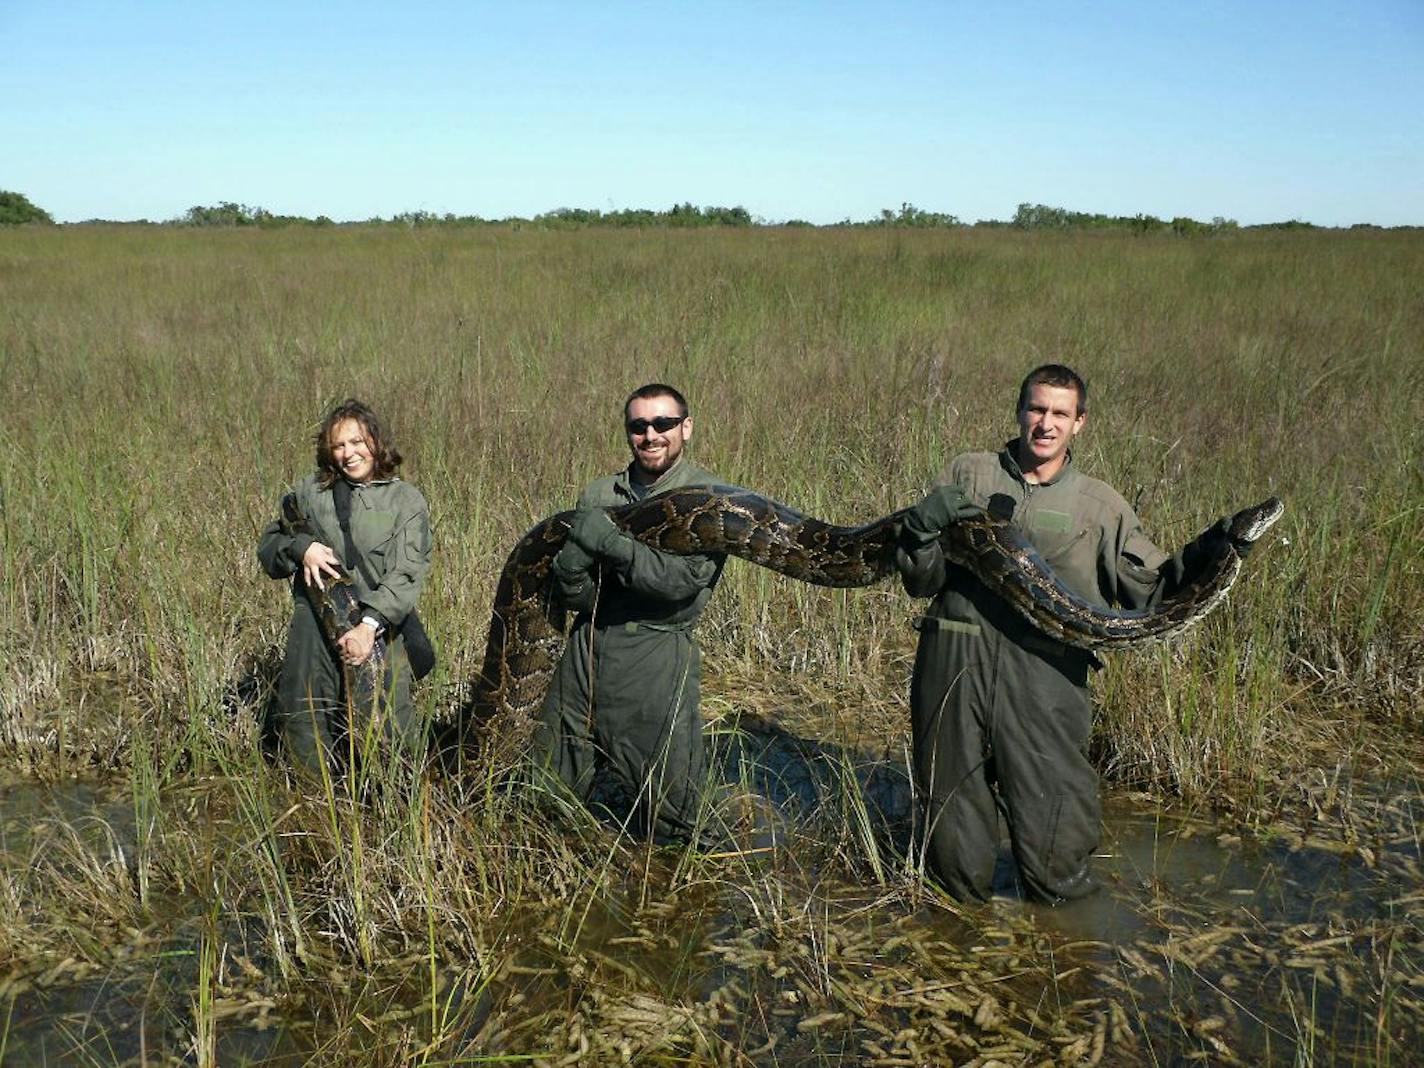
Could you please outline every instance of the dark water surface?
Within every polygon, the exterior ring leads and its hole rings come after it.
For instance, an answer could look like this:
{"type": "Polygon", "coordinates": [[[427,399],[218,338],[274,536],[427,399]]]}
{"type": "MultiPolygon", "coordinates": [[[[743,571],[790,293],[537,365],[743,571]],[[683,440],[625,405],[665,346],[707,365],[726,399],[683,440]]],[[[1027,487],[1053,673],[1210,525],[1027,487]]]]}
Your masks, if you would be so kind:
{"type": "MultiPolygon", "coordinates": [[[[1280,828],[1244,840],[1210,821],[1129,795],[1107,795],[1098,871],[1105,889],[1088,900],[1051,910],[1021,901],[1005,850],[990,905],[959,911],[878,891],[873,869],[856,883],[826,850],[801,852],[802,842],[872,838],[889,884],[911,854],[913,801],[904,768],[754,724],[712,736],[713,758],[729,793],[756,799],[739,871],[746,893],[717,888],[649,904],[646,885],[629,887],[629,902],[597,902],[570,925],[531,914],[522,950],[485,990],[454,973],[437,977],[445,1012],[474,1004],[469,1048],[496,1056],[588,1044],[577,1028],[644,1027],[674,1004],[727,1002],[697,1024],[727,1035],[753,1064],[896,1063],[890,1031],[932,1018],[992,1025],[995,1006],[1072,1011],[1110,1035],[1077,1059],[1107,1064],[1274,1063],[1407,1064],[1424,1045],[1424,950],[1420,839],[1424,804],[1417,781],[1353,785],[1353,827],[1280,828]],[[602,974],[663,994],[663,1000],[589,1008],[586,977],[570,972],[571,952],[602,974]],[[814,918],[809,950],[786,933],[779,917],[814,918]],[[557,1039],[517,1021],[542,1012],[562,1028],[557,1039]],[[975,991],[967,1007],[948,1000],[955,989],[975,991]],[[860,998],[868,1025],[844,1007],[860,998]]],[[[142,929],[111,930],[100,915],[71,949],[35,966],[19,944],[0,947],[4,1065],[198,1062],[210,1051],[218,1064],[300,1064],[319,1052],[322,1023],[303,1000],[229,991],[216,1007],[196,1001],[213,973],[270,975],[269,935],[260,917],[213,916],[193,895],[150,895],[142,929]],[[116,944],[96,970],[85,939],[116,944]],[[199,1019],[216,1021],[211,1036],[194,1032],[199,1019]]],[[[135,862],[145,811],[121,784],[21,782],[0,785],[0,872],[12,931],[23,922],[25,877],[40,856],[61,876],[68,864],[141,894],[135,862]]],[[[370,1000],[366,1019],[419,1015],[431,1005],[428,963],[415,960],[383,987],[353,985],[350,997],[370,1000]]],[[[996,1059],[970,1037],[959,1061],[996,1059]]],[[[373,1059],[399,1062],[372,1026],[373,1059]]]]}

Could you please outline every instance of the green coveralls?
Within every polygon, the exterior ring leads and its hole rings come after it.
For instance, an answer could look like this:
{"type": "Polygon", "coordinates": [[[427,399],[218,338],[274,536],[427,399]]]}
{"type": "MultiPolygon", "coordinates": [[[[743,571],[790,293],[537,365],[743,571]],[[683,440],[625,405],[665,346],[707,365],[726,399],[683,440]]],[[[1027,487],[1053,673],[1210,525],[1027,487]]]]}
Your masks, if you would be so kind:
{"type": "MultiPolygon", "coordinates": [[[[542,705],[533,745],[534,766],[556,777],[581,800],[588,800],[597,764],[606,763],[635,800],[639,826],[661,844],[692,839],[706,771],[699,705],[700,652],[691,632],[723,570],[725,554],[679,556],[658,551],[633,540],[633,557],[627,567],[595,563],[586,569],[570,570],[562,556],[553,563],[553,588],[562,603],[578,613],[563,654],[542,705]]],[[[647,488],[632,480],[629,469],[590,484],[579,497],[578,507],[614,508],[677,488],[715,484],[716,479],[685,456],[647,488]]]]}
{"type": "MultiPolygon", "coordinates": [[[[276,579],[292,578],[294,606],[277,693],[277,724],[292,755],[307,771],[319,776],[323,762],[346,751],[347,712],[341,665],[326,641],[302,588],[301,560],[314,540],[329,546],[353,576],[365,613],[385,621],[381,633],[388,645],[381,730],[384,738],[412,756],[420,753],[423,731],[414,713],[410,693],[410,671],[398,627],[414,608],[431,562],[431,532],[427,505],[421,493],[409,483],[393,479],[353,486],[350,524],[353,542],[378,585],[372,589],[353,562],[344,559],[344,544],[331,489],[321,489],[316,475],[307,476],[291,490],[317,536],[285,534],[278,520],[266,526],[260,537],[256,553],[265,573],[276,579]]],[[[357,747],[373,712],[372,707],[356,708],[357,747]]]]}
{"type": "MultiPolygon", "coordinates": [[[[908,593],[934,598],[916,628],[921,631],[911,689],[914,775],[922,806],[926,860],[930,870],[957,899],[988,899],[997,852],[997,808],[1003,808],[1022,882],[1029,896],[1051,903],[1083,896],[1096,888],[1088,864],[1099,840],[1098,776],[1086,755],[1092,717],[1087,678],[1097,659],[1090,653],[1046,638],[967,571],[946,563],[937,540],[921,547],[903,543],[896,560],[908,593]]],[[[1150,607],[1188,578],[1208,531],[1172,558],[1149,542],[1129,504],[1107,484],[1078,473],[1070,460],[1051,482],[1026,483],[1009,442],[1002,452],[959,455],[935,483],[961,486],[973,503],[1014,520],[1063,582],[1096,606],[1150,607]]]]}

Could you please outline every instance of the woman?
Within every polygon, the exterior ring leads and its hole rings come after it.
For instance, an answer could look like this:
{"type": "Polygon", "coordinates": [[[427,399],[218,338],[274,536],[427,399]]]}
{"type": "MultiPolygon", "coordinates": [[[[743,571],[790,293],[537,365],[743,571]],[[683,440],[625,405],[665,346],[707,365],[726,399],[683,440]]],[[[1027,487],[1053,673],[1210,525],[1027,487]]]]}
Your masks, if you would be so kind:
{"type": "Polygon", "coordinates": [[[415,715],[410,696],[410,668],[402,626],[413,611],[430,566],[431,536],[428,509],[421,492],[394,475],[403,458],[390,444],[375,413],[362,402],[350,398],[329,412],[315,438],[317,471],[294,486],[284,501],[284,517],[269,524],[260,537],[257,554],[265,573],[276,579],[293,578],[294,607],[277,694],[277,725],[289,750],[303,767],[318,776],[353,745],[359,752],[378,724],[380,735],[413,757],[422,750],[423,730],[415,715]],[[307,591],[310,586],[322,591],[343,574],[350,574],[360,605],[361,622],[343,633],[333,649],[323,633],[307,591]],[[382,640],[386,654],[383,682],[374,694],[347,693],[345,677],[354,678],[378,649],[382,640]]]}

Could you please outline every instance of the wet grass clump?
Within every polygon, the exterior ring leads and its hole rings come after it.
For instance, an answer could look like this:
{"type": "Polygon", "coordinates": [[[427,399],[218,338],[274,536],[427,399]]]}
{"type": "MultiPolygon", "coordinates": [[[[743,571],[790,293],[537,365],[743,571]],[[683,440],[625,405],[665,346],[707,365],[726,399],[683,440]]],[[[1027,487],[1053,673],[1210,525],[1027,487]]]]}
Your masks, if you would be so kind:
{"type": "Polygon", "coordinates": [[[7,776],[0,901],[0,1061],[451,1064],[480,1057],[553,1063],[1141,1063],[1145,1061],[1406,1063],[1421,1034],[1418,802],[1424,587],[1424,308],[1415,295],[1424,249],[1414,234],[1243,234],[1203,241],[1001,233],[370,231],[228,233],[65,227],[0,234],[0,655],[0,758],[7,776]],[[1105,898],[1126,918],[1069,926],[1006,895],[984,910],[954,907],[926,884],[876,798],[904,770],[914,605],[897,590],[820,591],[733,563],[702,624],[704,709],[715,736],[758,740],[764,723],[795,739],[774,752],[812,767],[811,803],[768,804],[772,777],[734,777],[708,817],[734,826],[734,847],[710,855],[652,851],[584,812],[556,812],[503,788],[499,766],[468,777],[303,783],[262,755],[262,714],[279,658],[288,593],[258,574],[252,549],[283,488],[311,466],[310,433],[328,404],[355,392],[384,414],[433,510],[437,565],[421,606],[444,660],[417,698],[434,722],[452,718],[478,665],[497,571],[518,535],[624,459],[617,408],[631,385],[669,379],[693,400],[698,460],[717,474],[835,522],[859,522],[910,503],[951,455],[1007,439],[1019,377],[1048,358],[1076,366],[1094,391],[1078,463],[1122,490],[1164,548],[1181,543],[1218,516],[1274,493],[1289,507],[1224,607],[1176,646],[1115,657],[1099,680],[1095,756],[1112,785],[1143,791],[1171,814],[1152,842],[1213,842],[1216,884],[1148,856],[1116,871],[1105,898]]]}

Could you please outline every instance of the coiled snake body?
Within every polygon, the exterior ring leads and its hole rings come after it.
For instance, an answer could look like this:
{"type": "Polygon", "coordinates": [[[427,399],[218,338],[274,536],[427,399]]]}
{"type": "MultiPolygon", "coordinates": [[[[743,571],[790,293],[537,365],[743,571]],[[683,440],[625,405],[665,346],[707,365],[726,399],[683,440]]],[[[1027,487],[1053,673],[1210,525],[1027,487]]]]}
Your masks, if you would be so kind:
{"type": "MultiPolygon", "coordinates": [[[[1121,648],[1169,639],[1202,618],[1223,599],[1241,570],[1241,549],[1258,539],[1285,511],[1281,500],[1273,498],[1233,515],[1226,537],[1218,539],[1194,576],[1172,597],[1151,610],[1119,611],[1094,607],[1062,584],[1020,531],[1009,522],[986,515],[953,523],[939,539],[948,560],[975,573],[983,583],[1048,636],[1068,644],[1091,649],[1121,648]]],[[[876,583],[892,573],[901,511],[857,527],[839,527],[800,514],[785,505],[738,487],[712,486],[675,490],[609,512],[620,529],[657,549],[678,554],[726,552],[800,580],[827,587],[858,587],[876,583]]],[[[551,564],[567,535],[573,511],[547,518],[525,534],[509,555],[498,583],[483,664],[462,717],[462,729],[508,713],[527,718],[538,708],[563,646],[562,611],[549,595],[551,564]]]]}

